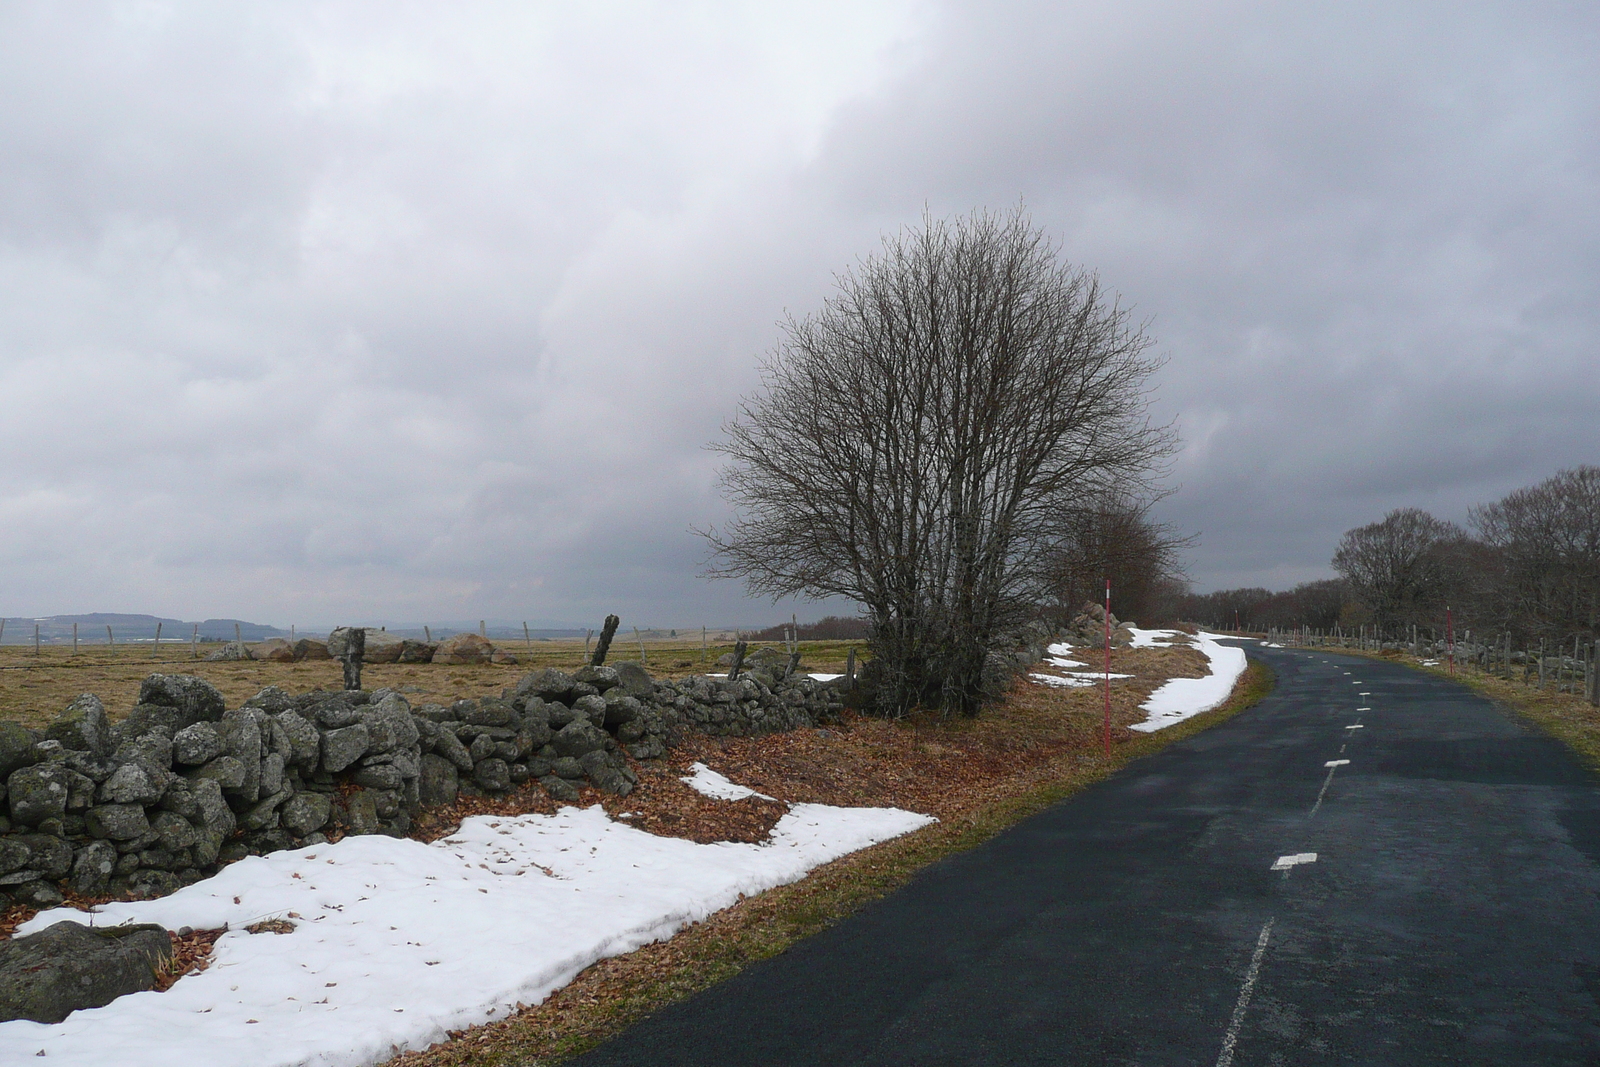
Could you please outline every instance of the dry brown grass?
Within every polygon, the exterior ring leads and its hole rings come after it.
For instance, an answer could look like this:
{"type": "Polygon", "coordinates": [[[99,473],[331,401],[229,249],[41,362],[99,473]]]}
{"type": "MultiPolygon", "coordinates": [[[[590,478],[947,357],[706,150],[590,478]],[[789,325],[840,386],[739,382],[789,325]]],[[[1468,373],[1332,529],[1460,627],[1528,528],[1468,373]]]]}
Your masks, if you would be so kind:
{"type": "MultiPolygon", "coordinates": [[[[158,651],[148,646],[82,646],[75,656],[69,646],[44,647],[37,657],[30,646],[0,646],[0,719],[13,719],[35,727],[47,724],[82,692],[96,693],[113,718],[120,718],[134,705],[141,681],[152,672],[194,674],[216,685],[233,708],[268,685],[279,685],[293,693],[342,688],[341,666],[334,660],[283,664],[258,661],[212,663],[194,659],[187,645],[164,646],[158,651]]],[[[370,689],[393,687],[405,691],[413,704],[454,701],[499,694],[529,671],[551,666],[571,671],[586,663],[583,641],[535,641],[530,645],[514,642],[501,645],[519,659],[516,665],[370,664],[363,670],[363,685],[370,689]]],[[[713,645],[703,653],[697,638],[693,641],[646,643],[646,663],[656,677],[675,677],[717,669],[713,664],[731,645],[713,645]]],[[[842,671],[850,648],[860,642],[802,642],[803,670],[836,673],[842,671]]],[[[638,647],[620,638],[612,647],[611,662],[638,658],[638,647]]],[[[221,646],[200,645],[202,657],[221,646]]]]}

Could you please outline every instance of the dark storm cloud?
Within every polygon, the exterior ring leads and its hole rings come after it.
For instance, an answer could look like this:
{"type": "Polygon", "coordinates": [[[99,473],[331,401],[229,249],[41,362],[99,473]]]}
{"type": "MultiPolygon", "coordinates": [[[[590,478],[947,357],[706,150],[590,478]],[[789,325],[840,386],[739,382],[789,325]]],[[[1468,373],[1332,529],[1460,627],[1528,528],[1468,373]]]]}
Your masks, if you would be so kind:
{"type": "Polygon", "coordinates": [[[1158,414],[1179,419],[1185,442],[1165,516],[1205,535],[1192,566],[1200,584],[1285,583],[1322,574],[1339,532],[1407,503],[1459,519],[1467,505],[1596,456],[1596,17],[1579,5],[1123,4],[592,7],[554,15],[515,5],[267,8],[140,4],[6,10],[0,21],[0,447],[0,565],[10,614],[115,609],[297,621],[490,617],[579,624],[611,611],[659,625],[765,619],[783,612],[697,578],[702,550],[687,529],[722,519],[707,442],[755,383],[755,358],[777,341],[776,318],[817,306],[838,270],[929,208],[937,214],[1025,203],[1064,247],[1146,314],[1169,364],[1159,377],[1158,414]]]}

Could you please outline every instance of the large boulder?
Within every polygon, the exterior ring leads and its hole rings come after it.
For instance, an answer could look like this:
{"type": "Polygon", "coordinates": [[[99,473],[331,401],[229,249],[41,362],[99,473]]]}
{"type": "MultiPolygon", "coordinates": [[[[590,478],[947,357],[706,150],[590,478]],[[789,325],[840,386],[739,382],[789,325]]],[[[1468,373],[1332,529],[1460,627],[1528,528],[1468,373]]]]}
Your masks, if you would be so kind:
{"type": "Polygon", "coordinates": [[[406,643],[404,639],[386,631],[367,628],[363,656],[365,664],[388,664],[397,662],[402,654],[406,643]]]}
{"type": "Polygon", "coordinates": [[[248,661],[255,659],[249,646],[240,641],[228,642],[205,658],[209,662],[225,662],[248,661]]]}
{"type": "Polygon", "coordinates": [[[292,645],[295,661],[317,661],[328,660],[333,658],[325,641],[308,638],[301,638],[292,645]]]}
{"type": "Polygon", "coordinates": [[[219,690],[203,679],[188,675],[169,675],[156,673],[148,676],[141,685],[137,703],[172,707],[180,713],[176,728],[180,729],[195,722],[220,720],[227,709],[225,700],[219,690]]]}
{"type": "Polygon", "coordinates": [[[431,662],[437,648],[436,644],[412,639],[404,639],[397,661],[398,663],[426,663],[431,662]]]}
{"type": "Polygon", "coordinates": [[[254,645],[250,650],[253,659],[262,661],[279,662],[293,662],[295,658],[294,646],[287,640],[283,638],[272,638],[254,645]]]}
{"type": "Polygon", "coordinates": [[[495,648],[487,639],[473,633],[464,633],[455,635],[440,642],[435,651],[432,662],[439,664],[457,665],[487,663],[492,659],[495,648]]]}
{"type": "Polygon", "coordinates": [[[46,1023],[60,1022],[75,1010],[102,1006],[123,995],[154,988],[159,971],[172,959],[171,941],[164,927],[152,924],[90,928],[71,921],[61,921],[40,932],[0,942],[0,1021],[26,1019],[46,1023]]]}

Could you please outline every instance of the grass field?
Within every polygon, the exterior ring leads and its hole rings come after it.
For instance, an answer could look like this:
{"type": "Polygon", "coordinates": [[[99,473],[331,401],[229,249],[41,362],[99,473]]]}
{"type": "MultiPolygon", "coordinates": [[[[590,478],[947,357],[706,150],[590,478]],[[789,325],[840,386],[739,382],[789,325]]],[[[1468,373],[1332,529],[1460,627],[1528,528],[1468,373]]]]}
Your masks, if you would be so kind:
{"type": "MultiPolygon", "coordinates": [[[[204,657],[222,646],[200,644],[200,659],[195,659],[188,644],[123,646],[83,645],[75,655],[69,646],[44,646],[36,656],[31,646],[0,645],[0,717],[39,727],[52,720],[78,695],[88,691],[100,697],[112,718],[120,718],[134,705],[141,681],[152,672],[193,674],[213,683],[234,708],[267,685],[278,685],[296,694],[317,688],[342,689],[342,672],[337,661],[319,661],[284,664],[260,661],[206,663],[204,657]]],[[[571,671],[587,662],[583,641],[517,641],[500,645],[519,659],[516,665],[368,664],[363,671],[364,688],[394,687],[405,691],[413,705],[498,695],[528,671],[550,666],[571,671]]],[[[716,670],[716,659],[733,648],[731,641],[702,649],[697,633],[693,639],[646,641],[644,662],[655,677],[673,677],[716,670]]],[[[851,647],[865,650],[862,641],[801,642],[803,670],[832,673],[842,672],[851,647]]],[[[640,651],[629,635],[614,642],[608,661],[638,660],[640,651]]]]}

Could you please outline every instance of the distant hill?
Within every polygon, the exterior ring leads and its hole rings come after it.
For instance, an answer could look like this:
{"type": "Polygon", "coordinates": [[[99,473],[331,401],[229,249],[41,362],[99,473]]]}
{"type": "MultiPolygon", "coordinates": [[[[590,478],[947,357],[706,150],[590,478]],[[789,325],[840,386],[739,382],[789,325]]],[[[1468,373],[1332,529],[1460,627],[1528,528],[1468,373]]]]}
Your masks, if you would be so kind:
{"type": "Polygon", "coordinates": [[[258,641],[277,636],[287,636],[288,632],[271,626],[234,619],[209,619],[199,623],[144,614],[110,613],[91,613],[33,618],[6,618],[1,639],[7,644],[31,643],[34,639],[34,626],[38,624],[40,640],[45,643],[71,643],[76,624],[80,643],[105,644],[107,639],[107,626],[117,644],[154,643],[159,625],[162,642],[191,640],[197,625],[200,640],[234,640],[236,623],[239,635],[246,641],[258,641]]]}

